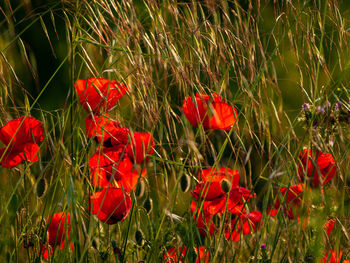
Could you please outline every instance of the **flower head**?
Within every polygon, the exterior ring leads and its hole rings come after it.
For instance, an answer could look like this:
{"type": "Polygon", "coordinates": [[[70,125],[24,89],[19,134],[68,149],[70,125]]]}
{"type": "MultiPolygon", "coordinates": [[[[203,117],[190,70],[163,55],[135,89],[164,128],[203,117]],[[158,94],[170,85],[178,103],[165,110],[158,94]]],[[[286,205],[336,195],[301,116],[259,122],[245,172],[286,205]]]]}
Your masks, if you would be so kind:
{"type": "Polygon", "coordinates": [[[237,112],[235,108],[223,102],[221,97],[218,94],[214,93],[211,96],[197,93],[194,102],[191,96],[186,97],[183,103],[183,110],[186,116],[189,121],[194,127],[198,127],[201,122],[203,127],[206,130],[230,130],[232,126],[236,123],[237,119],[237,112]]]}
{"type": "Polygon", "coordinates": [[[116,147],[107,148],[103,147],[101,151],[97,151],[89,160],[90,175],[94,186],[101,187],[116,186],[122,188],[126,191],[134,190],[138,181],[140,175],[141,179],[146,176],[146,170],[144,170],[140,173],[139,173],[137,169],[133,169],[133,164],[126,154],[124,154],[125,150],[124,146],[114,146],[116,147]]]}
{"type": "Polygon", "coordinates": [[[227,239],[231,239],[230,238],[234,241],[238,241],[240,237],[241,234],[246,235],[256,231],[258,229],[262,227],[261,221],[262,219],[262,215],[260,211],[253,211],[249,213],[248,214],[244,212],[245,213],[235,215],[232,219],[230,223],[225,230],[225,235],[227,239]]]}
{"type": "Polygon", "coordinates": [[[92,77],[87,80],[82,79],[78,79],[75,84],[75,86],[80,102],[86,111],[89,112],[99,113],[102,111],[107,111],[111,109],[117,102],[128,90],[124,83],[119,83],[114,80],[110,80],[103,78],[98,78],[92,77]]]}
{"type": "Polygon", "coordinates": [[[123,144],[127,144],[129,140],[129,129],[121,126],[119,122],[110,119],[106,113],[104,116],[100,115],[88,115],[86,118],[85,123],[87,136],[90,138],[96,138],[97,142],[102,142],[105,147],[111,147],[117,145],[123,144]]]}
{"type": "Polygon", "coordinates": [[[90,202],[92,213],[97,215],[100,221],[109,224],[116,224],[117,222],[125,220],[125,219],[128,214],[130,209],[131,209],[132,203],[129,193],[125,192],[123,189],[115,187],[107,187],[100,191],[96,192],[95,194],[90,197],[90,202]]]}
{"type": "Polygon", "coordinates": [[[346,260],[341,261],[343,253],[342,249],[341,251],[340,249],[339,253],[335,250],[330,250],[329,252],[324,254],[323,261],[324,263],[328,262],[329,263],[339,263],[341,262],[346,263],[350,263],[350,260],[346,260]]]}
{"type": "Polygon", "coordinates": [[[298,184],[296,185],[290,186],[289,188],[285,187],[280,188],[280,192],[283,198],[282,200],[277,196],[274,206],[274,208],[270,209],[269,213],[271,216],[275,216],[277,212],[278,209],[282,206],[285,213],[288,217],[290,219],[294,219],[296,215],[297,216],[300,214],[295,210],[299,210],[302,204],[302,199],[305,188],[304,184],[298,184]]]}
{"type": "Polygon", "coordinates": [[[147,132],[146,133],[140,132],[135,132],[131,134],[131,143],[127,145],[126,151],[130,159],[139,164],[143,162],[145,159],[147,154],[148,155],[152,155],[154,152],[154,148],[155,144],[151,134],[147,132]]]}
{"type": "MultiPolygon", "coordinates": [[[[163,259],[166,263],[183,263],[187,252],[187,247],[185,246],[183,247],[177,247],[179,248],[173,247],[169,248],[165,254],[164,252],[163,259]]],[[[196,247],[194,248],[197,256],[197,258],[195,262],[197,263],[201,262],[202,263],[208,263],[209,261],[209,251],[206,250],[205,247],[201,246],[200,247],[196,247]]]]}
{"type": "Polygon", "coordinates": [[[32,117],[27,117],[23,116],[21,117],[10,121],[4,126],[0,130],[0,140],[4,143],[6,147],[0,149],[0,161],[1,165],[7,168],[11,168],[19,164],[24,161],[34,162],[38,160],[38,155],[40,152],[39,147],[37,143],[41,142],[43,139],[43,128],[41,122],[32,117]]]}
{"type": "Polygon", "coordinates": [[[331,153],[313,152],[311,150],[304,148],[302,152],[300,152],[299,157],[300,163],[298,169],[298,174],[301,182],[305,181],[304,180],[305,173],[312,181],[311,186],[318,187],[321,183],[324,185],[328,183],[335,175],[337,170],[337,163],[333,157],[331,153]]]}
{"type": "Polygon", "coordinates": [[[238,186],[239,178],[238,170],[233,170],[226,168],[221,168],[220,170],[216,171],[212,169],[205,169],[201,172],[199,172],[198,177],[199,182],[191,193],[197,200],[201,202],[201,206],[204,213],[212,215],[218,214],[222,214],[225,210],[227,202],[227,211],[234,214],[238,214],[244,212],[244,205],[249,202],[250,198],[255,195],[248,189],[238,186]],[[227,181],[229,186],[226,193],[222,187],[222,181],[227,181]]]}
{"type": "Polygon", "coordinates": [[[48,242],[50,246],[54,248],[54,247],[58,246],[63,249],[64,242],[67,238],[68,239],[70,234],[71,228],[70,213],[67,213],[61,212],[59,213],[54,214],[47,219],[47,223],[49,223],[48,230],[48,242]]]}

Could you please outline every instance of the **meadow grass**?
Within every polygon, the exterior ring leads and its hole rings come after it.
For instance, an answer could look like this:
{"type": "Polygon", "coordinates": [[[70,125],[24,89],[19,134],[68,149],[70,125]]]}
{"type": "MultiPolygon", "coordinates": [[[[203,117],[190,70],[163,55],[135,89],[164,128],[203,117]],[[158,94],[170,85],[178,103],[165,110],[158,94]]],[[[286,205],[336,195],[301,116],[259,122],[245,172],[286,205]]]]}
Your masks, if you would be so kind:
{"type": "Polygon", "coordinates": [[[349,33],[350,5],[345,1],[118,1],[36,1],[1,2],[0,39],[0,118],[2,127],[8,121],[23,115],[32,115],[43,123],[44,139],[40,146],[41,154],[38,162],[21,164],[11,169],[1,168],[0,262],[40,262],[41,244],[47,237],[47,217],[61,211],[70,213],[72,227],[68,242],[74,245],[74,249],[54,250],[48,262],[161,262],[168,247],[185,246],[190,248],[184,257],[190,262],[196,262],[194,248],[205,246],[210,254],[210,262],[319,262],[330,249],[344,252],[343,260],[349,252],[349,193],[350,149],[349,117],[343,118],[335,108],[336,102],[341,102],[343,112],[349,111],[349,33]],[[99,221],[88,209],[89,197],[97,189],[90,181],[88,160],[100,146],[85,134],[85,114],[73,86],[77,79],[86,79],[92,76],[125,82],[131,91],[121,99],[109,115],[134,131],[150,132],[157,143],[148,163],[143,196],[136,191],[131,192],[133,205],[125,221],[110,226],[99,221]],[[256,193],[246,209],[262,211],[262,229],[243,236],[236,242],[224,238],[225,220],[216,219],[217,230],[213,236],[201,237],[190,209],[192,197],[189,191],[198,183],[197,172],[208,167],[239,169],[240,185],[256,193]],[[338,162],[336,177],[324,188],[305,192],[300,220],[290,220],[281,210],[273,218],[266,212],[281,188],[298,184],[298,156],[304,147],[331,153],[338,162]],[[230,131],[205,131],[190,124],[182,111],[183,98],[200,93],[210,94],[216,92],[238,111],[238,121],[230,131]],[[45,45],[56,58],[48,76],[42,77],[43,54],[23,39],[34,26],[41,37],[36,44],[45,45]],[[330,218],[337,218],[336,228],[328,238],[322,225],[330,218]],[[303,103],[309,104],[309,117],[302,108],[303,103]],[[327,107],[326,114],[319,113],[317,106],[327,107]]]}

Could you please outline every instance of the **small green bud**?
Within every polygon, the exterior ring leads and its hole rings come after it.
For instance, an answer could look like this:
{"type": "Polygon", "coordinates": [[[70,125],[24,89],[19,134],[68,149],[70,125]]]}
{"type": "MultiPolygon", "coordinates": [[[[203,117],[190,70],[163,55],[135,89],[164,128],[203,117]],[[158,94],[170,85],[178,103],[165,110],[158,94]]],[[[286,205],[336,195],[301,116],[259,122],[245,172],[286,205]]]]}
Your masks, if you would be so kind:
{"type": "Polygon", "coordinates": [[[136,230],[135,235],[135,239],[138,246],[143,246],[144,242],[144,236],[141,230],[136,230]]]}
{"type": "Polygon", "coordinates": [[[139,181],[139,182],[136,187],[135,191],[135,195],[138,197],[142,197],[144,195],[145,189],[145,183],[143,181],[139,181]]]}
{"type": "Polygon", "coordinates": [[[221,189],[226,193],[230,192],[231,188],[231,184],[228,180],[224,179],[221,181],[221,189]]]}
{"type": "Polygon", "coordinates": [[[152,199],[151,199],[148,197],[147,197],[144,202],[143,205],[143,206],[148,214],[150,213],[153,207],[153,203],[152,199]]]}
{"type": "Polygon", "coordinates": [[[46,191],[47,185],[46,179],[44,178],[42,178],[38,180],[36,187],[36,193],[39,198],[43,197],[46,191]]]}

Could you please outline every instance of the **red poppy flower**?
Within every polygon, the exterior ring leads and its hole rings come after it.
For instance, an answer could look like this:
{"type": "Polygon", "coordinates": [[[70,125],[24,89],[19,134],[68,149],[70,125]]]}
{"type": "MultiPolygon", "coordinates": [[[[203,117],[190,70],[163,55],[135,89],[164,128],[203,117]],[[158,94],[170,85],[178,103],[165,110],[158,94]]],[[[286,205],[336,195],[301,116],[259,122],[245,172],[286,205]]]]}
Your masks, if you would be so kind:
{"type": "Polygon", "coordinates": [[[127,144],[129,140],[129,128],[121,127],[119,122],[109,119],[107,114],[103,115],[105,116],[99,115],[92,115],[94,116],[88,115],[85,121],[86,128],[86,132],[89,138],[96,138],[98,142],[103,142],[104,147],[110,147],[121,144],[127,144]]]}
{"type": "Polygon", "coordinates": [[[276,214],[278,210],[281,206],[282,203],[283,207],[283,211],[285,212],[289,219],[294,219],[295,217],[294,213],[300,206],[301,208],[302,201],[302,197],[304,189],[305,189],[304,184],[299,184],[291,186],[289,188],[283,187],[280,190],[281,196],[282,194],[284,200],[280,201],[278,196],[276,199],[276,201],[273,209],[270,209],[269,214],[272,216],[276,215],[276,214]]]}
{"type": "Polygon", "coordinates": [[[131,144],[128,144],[127,148],[127,152],[128,156],[138,164],[142,163],[145,159],[146,155],[152,155],[154,152],[154,148],[155,144],[151,134],[150,133],[134,132],[131,136],[131,144]]]}
{"type": "Polygon", "coordinates": [[[43,140],[43,130],[41,122],[32,117],[27,117],[23,116],[21,117],[10,121],[4,126],[0,130],[0,140],[4,143],[6,147],[0,149],[0,155],[1,165],[7,168],[11,168],[19,164],[24,161],[34,162],[38,160],[38,154],[40,153],[39,146],[36,144],[43,140]]]}
{"type": "Polygon", "coordinates": [[[260,211],[254,211],[249,213],[244,213],[236,215],[234,217],[230,222],[230,223],[225,230],[225,233],[226,239],[230,239],[230,238],[234,241],[238,241],[242,232],[243,235],[246,235],[256,231],[257,230],[262,227],[261,221],[262,217],[262,215],[260,211]]]}
{"type": "Polygon", "coordinates": [[[227,199],[227,195],[222,195],[212,200],[202,199],[203,205],[203,213],[212,215],[224,213],[226,206],[227,201],[227,211],[234,214],[239,214],[244,212],[244,205],[250,201],[251,197],[256,196],[250,190],[242,187],[232,187],[230,192],[228,196],[228,202],[227,199]]]}
{"type": "Polygon", "coordinates": [[[225,193],[222,188],[221,185],[224,180],[228,181],[230,186],[229,188],[233,187],[237,187],[239,183],[239,173],[237,169],[233,170],[226,168],[222,168],[217,170],[210,168],[208,169],[204,169],[198,173],[198,178],[199,182],[195,188],[192,192],[193,196],[197,199],[202,198],[206,200],[212,200],[225,195],[225,193]]]}
{"type": "Polygon", "coordinates": [[[312,181],[312,186],[317,187],[320,185],[320,181],[322,180],[322,184],[325,185],[334,177],[337,170],[337,164],[335,160],[332,155],[333,154],[327,153],[322,153],[318,151],[315,153],[311,152],[311,150],[304,148],[302,152],[300,152],[299,157],[300,162],[301,160],[301,165],[299,165],[298,170],[299,177],[301,182],[304,182],[304,175],[306,174],[312,181]]]}
{"type": "Polygon", "coordinates": [[[214,234],[215,230],[215,226],[213,222],[212,221],[212,215],[208,214],[203,213],[205,212],[198,213],[200,212],[197,208],[197,202],[193,201],[191,203],[191,208],[195,221],[196,219],[196,224],[200,235],[203,237],[204,237],[209,233],[211,237],[214,234]]]}
{"type": "Polygon", "coordinates": [[[52,247],[49,246],[49,247],[45,245],[42,245],[41,248],[41,256],[43,260],[47,260],[52,253],[53,252],[52,247]]]}
{"type": "Polygon", "coordinates": [[[329,236],[333,230],[333,229],[336,224],[336,219],[332,218],[334,219],[329,219],[324,225],[323,227],[326,232],[327,236],[329,236]]]}
{"type": "Polygon", "coordinates": [[[102,78],[96,78],[92,77],[87,80],[82,79],[78,79],[75,84],[75,86],[80,102],[87,112],[93,111],[91,112],[97,113],[110,110],[123,95],[128,92],[128,88],[123,83],[119,83],[114,80],[110,80],[102,78]]]}
{"type": "MultiPolygon", "coordinates": [[[[163,260],[167,263],[180,263],[184,262],[184,258],[186,254],[187,250],[187,247],[183,246],[185,247],[178,247],[180,248],[173,247],[168,249],[166,253],[163,256],[163,260]]],[[[209,253],[210,252],[205,249],[205,247],[200,246],[202,247],[195,247],[195,251],[197,255],[196,263],[208,263],[209,261],[209,253]]]]}
{"type": "Polygon", "coordinates": [[[187,247],[183,247],[175,248],[177,247],[172,247],[167,250],[167,251],[163,256],[163,261],[164,259],[165,263],[179,263],[183,262],[185,255],[186,255],[187,247]]]}
{"type": "Polygon", "coordinates": [[[230,192],[229,194],[229,198],[227,208],[228,211],[233,214],[239,214],[244,212],[245,211],[244,206],[249,202],[252,197],[256,197],[255,193],[252,192],[248,189],[241,187],[233,187],[230,192]]]}
{"type": "Polygon", "coordinates": [[[346,263],[350,263],[350,260],[345,260],[341,261],[343,253],[343,252],[341,249],[338,254],[338,252],[334,250],[330,250],[332,251],[329,251],[330,255],[328,259],[328,253],[325,253],[323,260],[324,263],[328,262],[329,263],[339,263],[341,262],[346,263]]]}
{"type": "MultiPolygon", "coordinates": [[[[115,146],[117,147],[107,148],[103,147],[101,151],[97,151],[89,160],[89,166],[91,170],[90,175],[91,176],[93,185],[99,187],[106,187],[110,185],[120,187],[129,192],[131,189],[135,189],[139,176],[139,172],[135,169],[133,169],[133,165],[129,158],[122,153],[126,150],[123,146],[115,146]],[[113,180],[111,181],[112,176],[113,180]]],[[[146,172],[144,169],[141,173],[141,177],[145,177],[146,172]]]]}
{"type": "Polygon", "coordinates": [[[64,241],[69,238],[70,233],[71,229],[70,214],[61,212],[53,215],[48,219],[47,218],[47,223],[49,223],[48,232],[48,242],[50,246],[54,248],[54,247],[58,246],[62,249],[64,245],[64,241]]]}
{"type": "Polygon", "coordinates": [[[126,217],[131,209],[132,203],[129,193],[125,192],[123,189],[115,187],[106,187],[101,191],[97,192],[90,197],[90,204],[92,209],[92,213],[97,215],[100,221],[109,224],[115,224],[120,221],[123,221],[126,217]]]}
{"type": "Polygon", "coordinates": [[[209,251],[206,250],[205,247],[201,246],[199,248],[195,247],[195,251],[197,255],[197,258],[196,263],[208,263],[209,261],[209,251]]]}
{"type": "Polygon", "coordinates": [[[235,108],[223,102],[221,97],[218,94],[214,93],[211,96],[197,93],[195,99],[194,103],[191,96],[186,97],[183,104],[183,110],[186,116],[189,121],[194,127],[198,127],[201,122],[203,127],[206,130],[230,130],[237,120],[237,112],[235,108]]]}

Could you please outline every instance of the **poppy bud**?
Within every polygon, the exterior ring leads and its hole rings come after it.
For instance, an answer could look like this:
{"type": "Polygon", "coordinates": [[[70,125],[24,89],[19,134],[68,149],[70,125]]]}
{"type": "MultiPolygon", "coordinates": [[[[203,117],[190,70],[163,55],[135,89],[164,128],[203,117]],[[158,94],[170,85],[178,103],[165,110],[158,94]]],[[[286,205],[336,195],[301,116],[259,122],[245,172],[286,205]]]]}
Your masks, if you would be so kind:
{"type": "Polygon", "coordinates": [[[145,183],[143,181],[139,181],[139,182],[136,187],[135,191],[135,195],[138,197],[142,197],[144,195],[145,189],[145,183]]]}
{"type": "Polygon", "coordinates": [[[180,181],[180,187],[183,192],[187,192],[189,190],[190,186],[190,180],[189,176],[188,176],[185,174],[181,176],[180,181]]]}
{"type": "Polygon", "coordinates": [[[135,238],[137,245],[141,247],[142,245],[143,247],[144,241],[144,236],[141,230],[136,230],[135,234],[135,238]]]}
{"type": "Polygon", "coordinates": [[[152,209],[153,205],[153,203],[152,198],[151,200],[148,196],[148,198],[146,198],[143,204],[143,206],[148,214],[149,213],[150,213],[152,209]]]}
{"type": "Polygon", "coordinates": [[[46,191],[47,183],[45,178],[42,178],[38,180],[36,187],[36,193],[39,198],[40,198],[44,195],[46,191]]]}
{"type": "Polygon", "coordinates": [[[221,181],[221,188],[225,193],[229,193],[231,189],[231,184],[228,180],[224,179],[221,181]]]}

